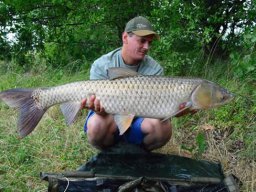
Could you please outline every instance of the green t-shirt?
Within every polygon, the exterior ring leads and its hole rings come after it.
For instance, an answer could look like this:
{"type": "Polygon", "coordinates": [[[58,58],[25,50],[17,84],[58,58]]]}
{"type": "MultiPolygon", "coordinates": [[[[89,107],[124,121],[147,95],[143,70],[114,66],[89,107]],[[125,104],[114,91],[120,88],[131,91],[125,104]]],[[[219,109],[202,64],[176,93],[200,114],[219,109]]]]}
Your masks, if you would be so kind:
{"type": "Polygon", "coordinates": [[[90,72],[90,78],[91,80],[100,79],[106,79],[108,78],[107,73],[107,69],[113,67],[117,67],[128,68],[137,72],[143,75],[163,75],[163,69],[157,61],[156,61],[151,57],[147,55],[144,58],[139,64],[133,66],[125,64],[122,58],[121,53],[121,48],[112,51],[102,56],[93,62],[90,72]]]}

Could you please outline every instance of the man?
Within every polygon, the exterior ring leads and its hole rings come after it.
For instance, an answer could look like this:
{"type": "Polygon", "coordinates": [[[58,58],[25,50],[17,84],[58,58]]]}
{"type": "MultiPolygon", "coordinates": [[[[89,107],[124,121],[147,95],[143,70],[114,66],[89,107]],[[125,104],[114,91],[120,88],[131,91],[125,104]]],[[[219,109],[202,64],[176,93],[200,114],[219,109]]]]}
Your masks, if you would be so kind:
{"type": "MultiPolygon", "coordinates": [[[[84,127],[88,137],[88,141],[95,147],[99,149],[104,149],[113,145],[121,140],[126,142],[140,145],[149,151],[160,147],[166,144],[172,136],[172,127],[169,121],[162,121],[158,119],[144,118],[138,117],[134,119],[129,129],[120,137],[117,126],[112,115],[106,114],[98,99],[93,96],[88,100],[90,101],[83,100],[82,106],[85,107],[87,102],[87,108],[91,110],[88,115],[84,127]]],[[[126,25],[125,30],[122,35],[123,46],[97,59],[93,64],[90,71],[90,79],[107,79],[107,69],[111,67],[117,67],[128,68],[137,72],[143,75],[163,75],[163,69],[154,59],[147,55],[147,53],[153,40],[159,38],[157,34],[153,29],[149,21],[143,17],[139,16],[130,20],[126,25]]]]}

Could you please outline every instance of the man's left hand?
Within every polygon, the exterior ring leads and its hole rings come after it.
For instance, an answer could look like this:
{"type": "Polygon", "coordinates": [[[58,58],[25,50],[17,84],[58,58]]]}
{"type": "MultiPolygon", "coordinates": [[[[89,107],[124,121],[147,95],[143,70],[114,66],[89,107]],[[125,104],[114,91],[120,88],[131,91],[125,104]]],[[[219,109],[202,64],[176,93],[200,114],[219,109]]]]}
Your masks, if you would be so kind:
{"type": "MultiPolygon", "coordinates": [[[[192,110],[189,108],[186,109],[182,111],[176,115],[175,116],[175,117],[179,117],[189,114],[194,114],[198,111],[196,110],[192,110]]],[[[180,110],[184,109],[186,106],[186,102],[185,102],[181,104],[180,103],[179,110],[180,110]]]]}

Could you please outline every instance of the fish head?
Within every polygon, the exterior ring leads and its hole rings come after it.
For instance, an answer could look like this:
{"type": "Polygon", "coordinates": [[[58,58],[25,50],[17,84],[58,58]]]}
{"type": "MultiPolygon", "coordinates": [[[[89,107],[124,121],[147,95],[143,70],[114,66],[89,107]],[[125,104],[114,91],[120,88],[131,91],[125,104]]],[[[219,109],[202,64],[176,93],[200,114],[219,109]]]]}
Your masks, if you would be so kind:
{"type": "Polygon", "coordinates": [[[231,101],[234,97],[234,95],[226,89],[222,87],[215,83],[208,81],[203,81],[202,83],[197,86],[194,90],[191,95],[191,99],[193,106],[194,109],[204,109],[216,107],[223,105],[231,101]]]}

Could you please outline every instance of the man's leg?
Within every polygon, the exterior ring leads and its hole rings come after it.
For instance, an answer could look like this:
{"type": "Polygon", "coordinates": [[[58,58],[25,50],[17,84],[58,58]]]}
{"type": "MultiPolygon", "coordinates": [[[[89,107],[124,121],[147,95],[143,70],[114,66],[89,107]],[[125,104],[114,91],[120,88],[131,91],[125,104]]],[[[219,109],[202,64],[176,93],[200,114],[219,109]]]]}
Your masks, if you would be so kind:
{"type": "Polygon", "coordinates": [[[104,149],[114,144],[114,136],[117,129],[117,127],[115,123],[112,115],[106,115],[104,116],[98,115],[95,113],[89,117],[87,118],[86,127],[87,137],[90,144],[99,149],[104,149]]]}
{"type": "Polygon", "coordinates": [[[172,135],[172,128],[171,124],[169,120],[162,122],[161,120],[155,119],[145,118],[142,123],[141,126],[141,130],[145,135],[143,142],[144,147],[148,150],[151,150],[159,148],[166,144],[170,139],[172,135]]]}
{"type": "MultiPolygon", "coordinates": [[[[170,122],[166,121],[162,122],[163,121],[156,119],[144,118],[136,118],[133,122],[131,126],[123,136],[128,143],[140,144],[144,145],[145,149],[152,150],[160,147],[166,144],[170,140],[172,132],[172,128],[170,122]]],[[[86,122],[85,126],[85,130],[88,136],[88,141],[95,147],[99,149],[103,149],[112,146],[115,142],[115,134],[117,134],[117,127],[115,123],[112,115],[101,116],[91,111],[88,116],[86,122]]]]}

